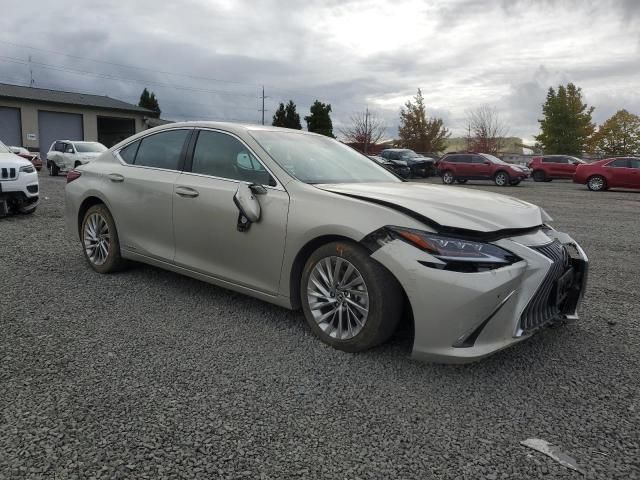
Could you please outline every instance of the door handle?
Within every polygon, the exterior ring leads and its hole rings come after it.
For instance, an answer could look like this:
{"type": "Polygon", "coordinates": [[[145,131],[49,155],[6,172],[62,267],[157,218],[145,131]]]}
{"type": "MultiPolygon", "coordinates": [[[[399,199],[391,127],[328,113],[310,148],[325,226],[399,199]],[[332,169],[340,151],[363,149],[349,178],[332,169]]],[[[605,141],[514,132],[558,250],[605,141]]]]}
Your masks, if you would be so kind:
{"type": "Polygon", "coordinates": [[[199,192],[196,190],[189,187],[179,186],[174,190],[176,194],[182,197],[193,198],[199,196],[199,192]]]}
{"type": "Polygon", "coordinates": [[[113,173],[109,174],[108,173],[108,178],[113,182],[123,182],[124,180],[124,176],[119,174],[113,173]]]}

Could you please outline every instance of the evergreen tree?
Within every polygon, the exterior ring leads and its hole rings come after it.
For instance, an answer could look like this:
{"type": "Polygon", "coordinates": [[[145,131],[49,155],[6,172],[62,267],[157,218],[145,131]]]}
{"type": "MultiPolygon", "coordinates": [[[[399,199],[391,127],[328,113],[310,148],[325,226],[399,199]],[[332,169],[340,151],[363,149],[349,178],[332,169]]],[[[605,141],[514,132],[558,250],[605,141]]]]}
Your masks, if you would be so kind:
{"type": "Polygon", "coordinates": [[[281,102],[274,115],[272,125],[275,126],[293,129],[301,130],[302,126],[300,122],[300,117],[296,110],[296,106],[291,99],[286,106],[281,102]]]}
{"type": "Polygon", "coordinates": [[[450,137],[450,132],[444,127],[442,119],[436,118],[427,118],[423,95],[419,88],[413,102],[408,100],[400,113],[399,142],[403,147],[422,152],[441,152],[445,150],[446,146],[446,140],[450,137]]]}
{"type": "Polygon", "coordinates": [[[273,126],[282,127],[286,127],[286,118],[285,105],[282,103],[280,103],[279,106],[274,115],[272,124],[273,126]]]}
{"type": "Polygon", "coordinates": [[[592,121],[592,113],[594,109],[583,102],[581,89],[570,83],[566,86],[560,85],[557,90],[549,88],[545,102],[542,107],[543,113],[543,118],[539,120],[541,133],[535,137],[537,141],[542,147],[546,154],[556,154],[581,155],[589,146],[590,138],[594,132],[594,125],[592,121]]]}
{"type": "Polygon", "coordinates": [[[301,130],[302,127],[299,114],[296,111],[296,106],[291,99],[287,105],[286,104],[285,111],[285,127],[287,128],[301,130]]]}
{"type": "Polygon", "coordinates": [[[140,97],[138,106],[154,111],[156,117],[160,117],[161,111],[158,101],[153,92],[149,92],[145,87],[140,97]]]}
{"type": "Polygon", "coordinates": [[[332,121],[330,117],[331,105],[322,103],[317,99],[310,108],[310,115],[304,117],[307,124],[308,131],[318,133],[329,137],[334,138],[333,131],[332,121]]]}

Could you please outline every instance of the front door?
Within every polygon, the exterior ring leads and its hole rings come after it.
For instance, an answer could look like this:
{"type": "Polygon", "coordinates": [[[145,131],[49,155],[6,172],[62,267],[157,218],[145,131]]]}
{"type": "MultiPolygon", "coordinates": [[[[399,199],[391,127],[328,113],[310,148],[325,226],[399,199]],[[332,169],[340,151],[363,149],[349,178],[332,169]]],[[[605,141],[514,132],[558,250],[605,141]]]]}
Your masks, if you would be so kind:
{"type": "Polygon", "coordinates": [[[640,188],[640,159],[634,158],[630,158],[629,163],[630,187],[635,188],[640,188]]]}
{"type": "Polygon", "coordinates": [[[187,164],[186,171],[179,175],[175,185],[173,216],[176,247],[175,264],[215,277],[221,280],[251,288],[267,294],[275,294],[278,290],[285,244],[289,199],[287,192],[278,184],[248,147],[236,137],[220,130],[199,130],[191,160],[187,164]],[[265,185],[267,194],[257,195],[261,209],[261,219],[244,232],[237,229],[239,212],[233,198],[241,182],[265,185]]]}

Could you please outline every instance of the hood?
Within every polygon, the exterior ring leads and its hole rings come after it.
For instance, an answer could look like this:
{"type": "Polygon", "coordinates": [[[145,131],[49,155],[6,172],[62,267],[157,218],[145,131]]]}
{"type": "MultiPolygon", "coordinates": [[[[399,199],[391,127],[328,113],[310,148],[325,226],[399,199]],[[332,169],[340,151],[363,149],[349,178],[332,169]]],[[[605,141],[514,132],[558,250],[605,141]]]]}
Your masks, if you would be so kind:
{"type": "Polygon", "coordinates": [[[411,164],[412,163],[434,163],[434,160],[431,158],[419,156],[415,157],[411,157],[405,158],[402,159],[404,160],[411,164]]]}
{"type": "Polygon", "coordinates": [[[532,204],[504,195],[457,187],[402,182],[404,183],[364,183],[324,185],[315,185],[320,189],[389,205],[390,209],[396,206],[399,210],[410,211],[441,227],[468,230],[485,233],[503,230],[535,228],[543,223],[543,213],[540,208],[532,204]]]}
{"type": "Polygon", "coordinates": [[[29,166],[33,164],[24,158],[12,153],[4,153],[0,152],[0,167],[13,168],[18,168],[24,166],[29,166]]]}

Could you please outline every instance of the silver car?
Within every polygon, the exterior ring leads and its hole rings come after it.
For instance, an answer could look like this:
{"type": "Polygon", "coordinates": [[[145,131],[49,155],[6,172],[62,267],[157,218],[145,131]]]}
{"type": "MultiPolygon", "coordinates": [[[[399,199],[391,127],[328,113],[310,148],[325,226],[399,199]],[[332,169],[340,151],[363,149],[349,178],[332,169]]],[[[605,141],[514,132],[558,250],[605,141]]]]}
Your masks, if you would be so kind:
{"type": "Polygon", "coordinates": [[[414,332],[413,355],[421,359],[443,362],[472,362],[527,338],[540,328],[559,319],[575,319],[587,279],[587,257],[574,239],[548,226],[549,216],[537,206],[506,196],[467,189],[404,182],[367,157],[332,139],[311,133],[271,127],[190,121],[151,129],[123,141],[90,163],[70,172],[66,189],[66,219],[68,231],[80,242],[88,264],[99,273],[111,273],[121,268],[127,260],[145,262],[292,309],[301,308],[312,331],[323,341],[342,351],[359,352],[384,342],[394,333],[404,310],[410,312],[414,332]]]}

